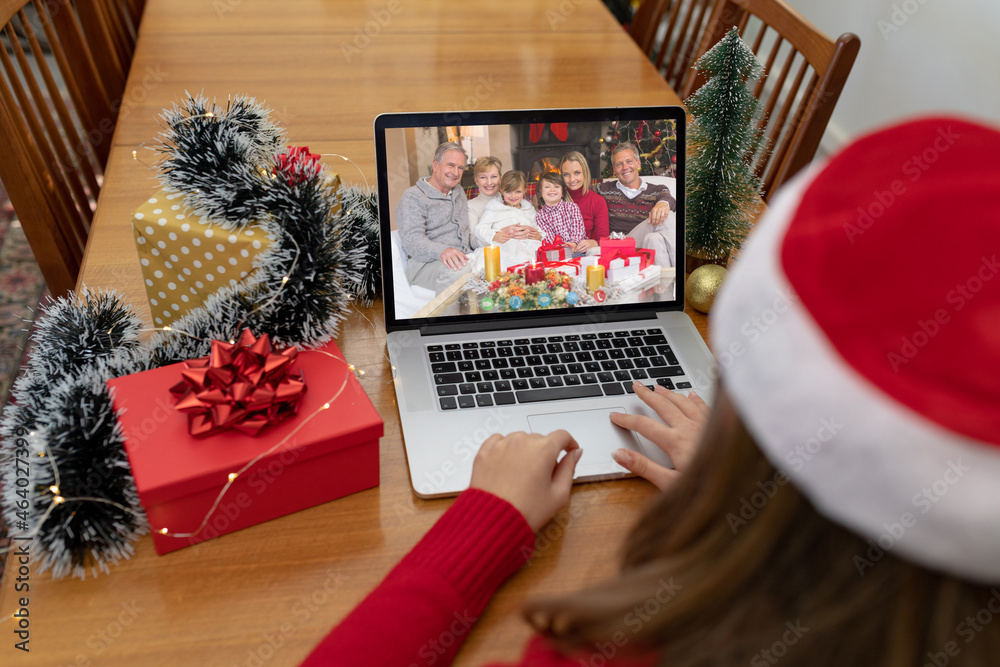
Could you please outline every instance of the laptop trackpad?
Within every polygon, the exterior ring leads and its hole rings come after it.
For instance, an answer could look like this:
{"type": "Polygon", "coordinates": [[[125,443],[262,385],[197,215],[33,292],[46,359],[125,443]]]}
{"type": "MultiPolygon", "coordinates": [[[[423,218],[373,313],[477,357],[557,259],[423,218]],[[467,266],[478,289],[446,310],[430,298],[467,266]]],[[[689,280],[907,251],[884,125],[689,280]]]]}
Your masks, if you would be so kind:
{"type": "Polygon", "coordinates": [[[605,409],[554,413],[528,416],[529,427],[533,433],[546,434],[559,429],[565,429],[573,436],[584,451],[583,456],[577,465],[575,479],[579,481],[623,476],[630,473],[611,458],[611,452],[622,447],[641,452],[641,447],[632,432],[614,425],[608,415],[613,412],[628,412],[623,406],[605,409]]]}

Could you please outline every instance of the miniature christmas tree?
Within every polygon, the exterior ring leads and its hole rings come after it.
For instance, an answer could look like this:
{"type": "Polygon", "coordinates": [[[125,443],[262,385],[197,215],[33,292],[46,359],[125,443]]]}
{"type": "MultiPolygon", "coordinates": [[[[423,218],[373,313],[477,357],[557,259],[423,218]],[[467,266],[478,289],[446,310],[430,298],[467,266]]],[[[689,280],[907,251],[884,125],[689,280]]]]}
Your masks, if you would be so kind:
{"type": "Polygon", "coordinates": [[[751,49],[742,40],[734,27],[723,39],[695,63],[695,68],[709,75],[709,81],[686,100],[687,109],[694,116],[690,127],[686,195],[686,217],[688,254],[710,260],[726,258],[741,246],[760,200],[761,182],[754,172],[752,160],[761,147],[762,131],[760,104],[746,84],[759,78],[762,68],[751,49]]]}
{"type": "MultiPolygon", "coordinates": [[[[675,177],[677,136],[673,120],[659,120],[625,121],[615,121],[602,139],[611,150],[616,145],[623,142],[629,142],[635,145],[640,153],[640,176],[658,175],[675,177]]],[[[611,161],[611,152],[608,150],[601,153],[601,178],[610,178],[614,176],[611,161]]]]}

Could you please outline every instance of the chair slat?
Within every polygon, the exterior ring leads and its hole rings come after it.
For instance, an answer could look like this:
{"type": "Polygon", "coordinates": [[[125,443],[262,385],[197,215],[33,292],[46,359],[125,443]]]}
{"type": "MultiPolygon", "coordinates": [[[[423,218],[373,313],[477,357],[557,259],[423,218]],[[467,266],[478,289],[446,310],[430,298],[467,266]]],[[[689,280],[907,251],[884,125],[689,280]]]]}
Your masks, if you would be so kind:
{"type": "Polygon", "coordinates": [[[37,113],[44,121],[48,120],[47,126],[55,153],[65,158],[56,162],[64,170],[80,206],[88,210],[87,223],[92,217],[88,196],[82,192],[83,182],[95,198],[99,188],[91,168],[79,169],[78,161],[87,159],[86,151],[82,156],[70,151],[62,140],[64,132],[71,146],[85,148],[76,129],[76,125],[67,108],[57,84],[46,62],[43,50],[30,26],[21,14],[22,30],[25,34],[34,55],[34,60],[49,93],[48,105],[41,100],[37,102],[37,113]],[[60,120],[62,133],[56,129],[47,110],[47,106],[54,108],[60,120]]]}
{"type": "Polygon", "coordinates": [[[112,101],[122,96],[127,72],[144,2],[139,0],[0,0],[0,176],[51,293],[58,297],[75,288],[100,187],[101,173],[109,155],[117,107],[112,101]],[[32,16],[24,10],[29,4],[35,10],[32,16]]]}
{"type": "MultiPolygon", "coordinates": [[[[10,131],[0,132],[6,147],[4,151],[5,160],[0,161],[0,174],[39,264],[44,270],[47,263],[51,271],[61,275],[61,265],[78,269],[83,253],[56,221],[71,219],[73,214],[65,205],[65,198],[55,194],[51,179],[47,179],[43,155],[32,138],[37,122],[33,121],[30,102],[20,82],[18,74],[5,49],[0,49],[0,64],[7,75],[7,86],[0,86],[0,107],[3,123],[10,131]],[[44,234],[37,235],[31,227],[24,224],[36,219],[41,223],[44,234]],[[40,187],[24,187],[23,182],[36,182],[40,187]],[[19,138],[19,143],[11,144],[19,138]]],[[[16,42],[16,36],[8,23],[5,31],[16,42]]],[[[50,291],[56,293],[50,283],[50,291]]]]}
{"type": "MultiPolygon", "coordinates": [[[[764,186],[765,199],[813,158],[857,55],[861,40],[847,32],[834,42],[783,0],[714,0],[696,55],[700,56],[721,40],[734,25],[763,62],[765,75],[753,85],[753,94],[760,99],[766,115],[761,127],[773,141],[772,152],[753,156],[756,170],[768,176],[764,186]],[[796,55],[802,59],[802,64],[791,85],[788,81],[796,55]],[[761,29],[749,39],[751,19],[761,29]],[[800,90],[801,83],[807,77],[817,83],[800,90]],[[774,44],[767,47],[772,32],[775,36],[774,44]]],[[[705,75],[699,72],[689,75],[676,89],[685,99],[705,83],[705,75]]]]}
{"type": "MultiPolygon", "coordinates": [[[[71,96],[87,127],[97,129],[106,121],[112,125],[116,116],[112,111],[111,102],[97,73],[97,66],[87,45],[73,12],[60,11],[50,14],[41,8],[40,0],[33,0],[38,11],[52,50],[71,96]],[[75,54],[71,61],[67,56],[66,52],[75,54]]],[[[95,134],[97,140],[92,144],[103,169],[110,153],[111,133],[97,130],[95,134]]]]}
{"type": "MultiPolygon", "coordinates": [[[[6,28],[13,52],[19,69],[15,69],[5,50],[0,56],[10,81],[17,107],[21,109],[27,126],[25,134],[33,143],[37,155],[43,163],[55,167],[58,163],[45,133],[45,125],[47,121],[51,123],[46,101],[35,81],[33,73],[17,37],[13,26],[9,24],[6,28]]],[[[50,188],[50,196],[56,197],[69,215],[74,227],[78,222],[75,207],[72,203],[72,194],[50,188]]]]}

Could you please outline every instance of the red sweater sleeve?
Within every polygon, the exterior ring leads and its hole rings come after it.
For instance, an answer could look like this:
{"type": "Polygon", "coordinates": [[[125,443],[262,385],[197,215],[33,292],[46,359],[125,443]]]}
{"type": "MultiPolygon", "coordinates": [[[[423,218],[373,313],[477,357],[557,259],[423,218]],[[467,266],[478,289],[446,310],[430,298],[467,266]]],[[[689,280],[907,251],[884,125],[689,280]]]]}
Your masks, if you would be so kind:
{"type": "Polygon", "coordinates": [[[592,200],[593,222],[593,239],[598,241],[602,238],[609,237],[610,233],[609,224],[609,214],[606,200],[601,196],[592,190],[587,194],[593,194],[592,200]]]}
{"type": "Polygon", "coordinates": [[[534,549],[534,534],[523,517],[512,505],[484,491],[470,488],[461,495],[428,533],[371,594],[325,637],[307,658],[303,665],[372,666],[448,665],[497,588],[529,559],[534,549]]]}

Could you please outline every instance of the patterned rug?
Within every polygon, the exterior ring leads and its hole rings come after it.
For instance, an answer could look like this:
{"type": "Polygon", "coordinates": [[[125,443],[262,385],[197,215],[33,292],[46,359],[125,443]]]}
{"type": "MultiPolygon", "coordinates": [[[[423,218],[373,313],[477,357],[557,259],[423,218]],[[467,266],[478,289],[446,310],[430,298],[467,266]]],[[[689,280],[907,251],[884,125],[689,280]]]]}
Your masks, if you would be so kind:
{"type": "MultiPolygon", "coordinates": [[[[30,345],[29,335],[40,303],[47,293],[44,280],[5,191],[0,183],[0,409],[7,404],[11,385],[18,377],[30,345]]],[[[9,542],[4,520],[0,516],[0,574],[2,574],[9,542]]]]}
{"type": "Polygon", "coordinates": [[[30,329],[45,291],[45,283],[24,234],[7,197],[6,192],[0,184],[0,408],[7,403],[11,384],[17,378],[27,350],[30,329]]]}

